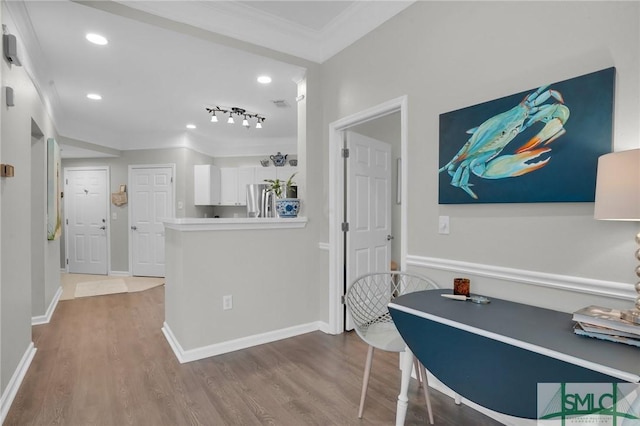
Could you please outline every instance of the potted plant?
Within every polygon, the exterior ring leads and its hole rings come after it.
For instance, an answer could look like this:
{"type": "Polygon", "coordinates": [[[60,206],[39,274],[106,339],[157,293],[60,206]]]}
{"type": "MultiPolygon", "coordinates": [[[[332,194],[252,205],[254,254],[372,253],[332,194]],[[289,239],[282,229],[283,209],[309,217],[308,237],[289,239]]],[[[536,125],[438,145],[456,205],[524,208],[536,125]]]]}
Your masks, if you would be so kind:
{"type": "Polygon", "coordinates": [[[293,179],[296,173],[294,173],[285,181],[278,179],[264,179],[270,185],[269,190],[276,196],[276,211],[279,217],[287,217],[285,218],[297,217],[300,206],[300,201],[297,197],[297,187],[293,179]]]}

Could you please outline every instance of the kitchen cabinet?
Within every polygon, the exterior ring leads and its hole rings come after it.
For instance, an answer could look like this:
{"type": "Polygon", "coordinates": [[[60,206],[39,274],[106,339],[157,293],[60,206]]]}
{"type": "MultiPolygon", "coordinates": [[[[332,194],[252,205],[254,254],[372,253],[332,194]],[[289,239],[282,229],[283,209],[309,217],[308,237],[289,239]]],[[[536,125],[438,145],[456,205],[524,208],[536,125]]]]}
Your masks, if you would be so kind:
{"type": "Polygon", "coordinates": [[[221,177],[220,180],[221,185],[220,190],[220,204],[222,205],[239,206],[246,205],[246,186],[249,184],[255,183],[255,167],[239,167],[235,168],[220,168],[221,177]]]}
{"type": "Polygon", "coordinates": [[[220,168],[214,165],[194,165],[194,205],[216,205],[220,204],[221,190],[220,182],[221,176],[221,172],[220,168]]]}

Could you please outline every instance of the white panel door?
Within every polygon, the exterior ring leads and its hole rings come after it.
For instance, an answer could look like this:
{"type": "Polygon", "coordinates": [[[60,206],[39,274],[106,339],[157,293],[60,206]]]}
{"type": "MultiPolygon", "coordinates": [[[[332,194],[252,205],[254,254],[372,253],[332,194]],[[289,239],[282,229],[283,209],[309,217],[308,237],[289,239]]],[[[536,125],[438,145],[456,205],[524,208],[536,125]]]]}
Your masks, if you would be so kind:
{"type": "Polygon", "coordinates": [[[173,172],[173,167],[154,167],[132,166],[131,170],[130,191],[131,244],[132,250],[131,258],[132,266],[132,276],[146,276],[163,277],[165,273],[165,250],[164,227],[161,219],[174,217],[173,172]]]}
{"type": "Polygon", "coordinates": [[[108,271],[107,258],[107,223],[108,213],[107,190],[107,170],[79,170],[65,169],[65,194],[66,237],[67,249],[66,247],[68,270],[71,273],[98,274],[106,275],[108,271]]]}
{"type": "MultiPolygon", "coordinates": [[[[391,145],[353,132],[347,132],[347,147],[350,153],[347,161],[346,186],[347,191],[345,199],[347,220],[350,229],[346,234],[346,263],[347,267],[346,280],[347,287],[356,278],[367,273],[390,271],[391,235],[391,145]]],[[[346,329],[352,329],[351,319],[348,317],[346,329]]]]}

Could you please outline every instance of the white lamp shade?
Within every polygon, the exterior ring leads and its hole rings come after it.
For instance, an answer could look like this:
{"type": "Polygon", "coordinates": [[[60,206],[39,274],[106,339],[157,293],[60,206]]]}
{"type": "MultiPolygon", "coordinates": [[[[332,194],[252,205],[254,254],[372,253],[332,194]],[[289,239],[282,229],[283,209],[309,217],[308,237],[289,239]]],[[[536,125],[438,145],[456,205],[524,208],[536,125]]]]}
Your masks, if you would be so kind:
{"type": "Polygon", "coordinates": [[[640,221],[640,149],[610,153],[599,157],[598,162],[594,215],[595,219],[614,220],[640,221]]]}

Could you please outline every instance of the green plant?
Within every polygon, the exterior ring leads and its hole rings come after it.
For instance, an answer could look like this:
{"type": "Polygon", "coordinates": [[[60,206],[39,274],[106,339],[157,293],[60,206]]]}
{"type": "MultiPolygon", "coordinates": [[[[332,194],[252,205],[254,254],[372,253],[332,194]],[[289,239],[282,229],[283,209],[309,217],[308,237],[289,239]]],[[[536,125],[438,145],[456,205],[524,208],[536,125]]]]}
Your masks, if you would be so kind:
{"type": "Polygon", "coordinates": [[[283,187],[283,182],[280,180],[276,178],[277,179],[265,179],[264,181],[270,184],[268,190],[274,193],[276,197],[281,198],[282,191],[283,187]]]}
{"type": "Polygon", "coordinates": [[[293,180],[294,176],[298,173],[296,172],[294,172],[289,178],[286,182],[285,186],[288,193],[291,188],[295,185],[295,182],[293,180]]]}
{"type": "Polygon", "coordinates": [[[269,191],[273,192],[277,198],[283,198],[283,191],[285,197],[295,183],[293,179],[297,172],[289,177],[287,181],[283,181],[277,178],[275,179],[265,179],[264,181],[270,184],[269,191]]]}

